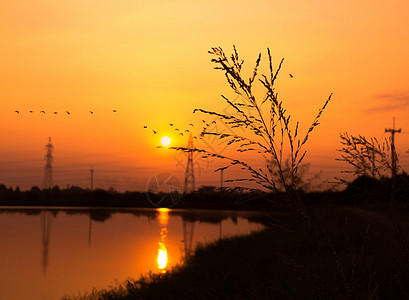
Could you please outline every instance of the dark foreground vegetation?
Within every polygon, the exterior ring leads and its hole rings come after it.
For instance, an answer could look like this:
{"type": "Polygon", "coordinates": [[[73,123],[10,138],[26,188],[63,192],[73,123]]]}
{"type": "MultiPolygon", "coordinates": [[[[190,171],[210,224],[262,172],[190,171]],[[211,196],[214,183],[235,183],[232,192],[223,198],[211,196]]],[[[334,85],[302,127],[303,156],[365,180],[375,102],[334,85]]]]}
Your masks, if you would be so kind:
{"type": "Polygon", "coordinates": [[[320,204],[309,208],[311,215],[311,227],[304,218],[291,214],[271,215],[260,220],[268,226],[265,230],[245,237],[237,237],[219,241],[209,246],[197,249],[195,255],[186,263],[165,274],[149,274],[135,281],[131,280],[111,289],[94,291],[82,296],[66,299],[409,299],[409,220],[405,215],[409,210],[401,205],[377,204],[372,211],[362,208],[320,204]]]}
{"type": "MultiPolygon", "coordinates": [[[[408,195],[402,180],[406,180],[406,175],[397,179],[397,196],[392,203],[388,188],[391,183],[386,179],[378,182],[366,177],[357,178],[345,191],[337,193],[330,192],[302,195],[308,211],[308,218],[292,212],[289,208],[284,214],[273,211],[267,216],[254,218],[266,225],[266,229],[248,236],[236,237],[219,241],[205,247],[198,248],[193,256],[185,263],[164,274],[148,274],[136,280],[129,280],[115,287],[104,290],[95,290],[81,296],[66,299],[409,299],[409,216],[408,195]]],[[[203,204],[208,195],[204,192],[193,199],[203,204]]],[[[266,198],[253,196],[253,200],[262,201],[266,198]]]]}

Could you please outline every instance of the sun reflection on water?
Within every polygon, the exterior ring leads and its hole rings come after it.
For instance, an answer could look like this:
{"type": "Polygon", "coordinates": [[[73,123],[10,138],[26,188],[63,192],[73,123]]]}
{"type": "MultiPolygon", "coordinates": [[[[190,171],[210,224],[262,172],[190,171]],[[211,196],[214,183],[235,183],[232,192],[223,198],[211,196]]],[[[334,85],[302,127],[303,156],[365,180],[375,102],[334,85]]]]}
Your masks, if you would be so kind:
{"type": "Polygon", "coordinates": [[[157,262],[158,260],[158,268],[164,272],[167,265],[167,259],[168,261],[167,255],[167,251],[166,247],[163,243],[159,242],[159,248],[157,262]]]}
{"type": "Polygon", "coordinates": [[[167,249],[166,244],[167,232],[167,228],[169,217],[168,213],[170,209],[164,208],[159,208],[158,210],[159,214],[158,218],[161,227],[160,234],[160,240],[158,244],[158,256],[157,258],[158,268],[165,274],[168,261],[167,249]]]}

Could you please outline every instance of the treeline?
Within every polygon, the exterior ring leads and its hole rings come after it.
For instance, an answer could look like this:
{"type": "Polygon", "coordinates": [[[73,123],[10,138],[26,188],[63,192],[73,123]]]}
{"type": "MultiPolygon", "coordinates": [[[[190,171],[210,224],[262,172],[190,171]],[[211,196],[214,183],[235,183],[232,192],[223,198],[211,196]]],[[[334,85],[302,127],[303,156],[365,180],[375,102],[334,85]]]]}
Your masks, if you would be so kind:
{"type": "MultiPolygon", "coordinates": [[[[268,193],[260,191],[245,192],[220,190],[213,187],[203,187],[193,193],[184,195],[178,194],[170,194],[138,192],[118,192],[112,188],[107,190],[99,189],[92,191],[74,186],[64,189],[57,187],[42,190],[37,187],[33,187],[29,190],[25,191],[21,191],[18,187],[14,189],[10,187],[8,188],[4,185],[0,185],[0,205],[7,206],[52,206],[107,207],[131,207],[150,208],[155,207],[155,202],[160,207],[192,208],[201,209],[259,210],[268,209],[286,209],[283,201],[284,193],[268,193]],[[174,204],[169,201],[170,197],[174,198],[174,204]],[[160,202],[161,199],[165,199],[164,201],[160,202]]],[[[323,197],[329,193],[318,193],[313,197],[323,197]]]]}
{"type": "Polygon", "coordinates": [[[17,187],[16,189],[8,188],[4,185],[0,185],[0,205],[11,206],[18,206],[22,205],[27,206],[99,206],[134,207],[148,207],[149,202],[146,197],[146,193],[138,192],[128,192],[120,193],[111,188],[110,190],[97,189],[93,191],[74,186],[66,189],[61,189],[57,186],[51,189],[46,189],[42,190],[35,186],[26,191],[22,191],[17,187]]]}
{"type": "Polygon", "coordinates": [[[409,202],[409,174],[403,172],[394,176],[394,178],[386,177],[376,178],[371,176],[365,175],[360,176],[350,183],[343,192],[343,198],[344,202],[364,202],[362,201],[371,202],[409,202]]]}
{"type": "MultiPolygon", "coordinates": [[[[133,207],[150,208],[155,207],[154,200],[169,196],[165,194],[157,194],[142,192],[119,192],[111,188],[107,190],[99,189],[92,191],[74,186],[64,189],[58,187],[42,190],[36,186],[26,191],[21,191],[18,187],[14,189],[0,184],[0,205],[7,206],[75,206],[106,207],[133,207]]],[[[366,175],[359,176],[353,181],[347,184],[346,188],[341,191],[330,190],[318,192],[307,192],[300,191],[300,197],[307,204],[336,203],[345,204],[379,202],[409,202],[409,174],[403,173],[396,175],[394,179],[387,177],[376,178],[366,175]]],[[[259,210],[267,209],[282,210],[286,209],[284,193],[276,192],[270,193],[259,191],[246,192],[219,190],[213,187],[202,187],[196,192],[185,195],[171,195],[176,198],[174,205],[170,205],[166,202],[158,206],[171,206],[179,208],[216,209],[235,209],[259,210]]]]}
{"type": "Polygon", "coordinates": [[[261,192],[254,192],[248,193],[225,191],[219,191],[213,187],[208,187],[202,188],[195,192],[187,195],[144,192],[119,192],[111,188],[107,190],[99,189],[92,191],[74,186],[64,189],[57,187],[42,190],[37,187],[33,187],[29,190],[25,191],[21,191],[18,187],[14,189],[0,184],[0,206],[67,206],[90,207],[130,207],[143,208],[166,207],[208,209],[229,209],[233,210],[242,209],[260,209],[270,207],[273,202],[279,202],[280,195],[261,192]],[[169,201],[170,197],[174,198],[174,204],[169,201]],[[160,202],[161,199],[165,199],[164,201],[160,202]]]}

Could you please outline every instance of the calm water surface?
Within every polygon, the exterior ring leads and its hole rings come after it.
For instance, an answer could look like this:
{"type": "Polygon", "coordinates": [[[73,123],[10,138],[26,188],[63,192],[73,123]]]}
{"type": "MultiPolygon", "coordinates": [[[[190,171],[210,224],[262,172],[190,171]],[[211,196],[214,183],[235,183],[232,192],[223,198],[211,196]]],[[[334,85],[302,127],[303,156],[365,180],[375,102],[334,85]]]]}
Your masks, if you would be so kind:
{"type": "Polygon", "coordinates": [[[116,210],[102,209],[57,209],[47,208],[37,209],[0,208],[0,299],[59,299],[65,295],[78,295],[90,290],[94,287],[98,289],[106,288],[129,278],[136,278],[150,271],[155,272],[164,272],[193,253],[194,248],[200,243],[207,243],[223,237],[246,234],[263,229],[262,225],[249,222],[245,217],[256,213],[244,212],[232,212],[153,209],[116,210]]]}

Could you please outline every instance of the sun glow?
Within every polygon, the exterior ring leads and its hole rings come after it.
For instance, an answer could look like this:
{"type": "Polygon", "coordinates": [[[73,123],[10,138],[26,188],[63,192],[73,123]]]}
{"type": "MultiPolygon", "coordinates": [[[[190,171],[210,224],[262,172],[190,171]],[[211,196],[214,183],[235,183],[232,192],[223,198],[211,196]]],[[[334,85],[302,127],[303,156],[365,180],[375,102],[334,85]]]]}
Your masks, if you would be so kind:
{"type": "Polygon", "coordinates": [[[165,136],[161,138],[161,144],[166,147],[167,146],[171,143],[171,139],[167,136],[165,136]]]}

